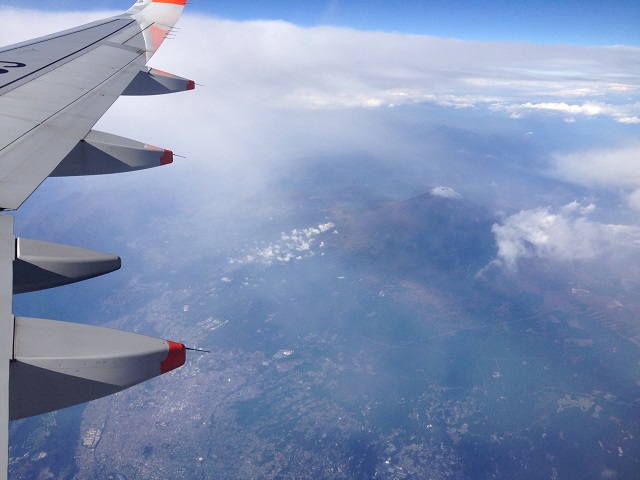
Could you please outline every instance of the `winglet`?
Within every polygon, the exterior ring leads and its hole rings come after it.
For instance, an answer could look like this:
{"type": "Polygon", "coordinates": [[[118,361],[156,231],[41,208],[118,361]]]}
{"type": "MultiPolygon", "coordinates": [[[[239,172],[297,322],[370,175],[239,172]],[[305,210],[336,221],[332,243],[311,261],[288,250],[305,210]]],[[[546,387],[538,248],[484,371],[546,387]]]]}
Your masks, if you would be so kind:
{"type": "Polygon", "coordinates": [[[162,43],[167,37],[180,17],[187,0],[144,0],[133,5],[126,13],[138,22],[143,32],[145,47],[147,51],[147,60],[155,53],[162,43]]]}

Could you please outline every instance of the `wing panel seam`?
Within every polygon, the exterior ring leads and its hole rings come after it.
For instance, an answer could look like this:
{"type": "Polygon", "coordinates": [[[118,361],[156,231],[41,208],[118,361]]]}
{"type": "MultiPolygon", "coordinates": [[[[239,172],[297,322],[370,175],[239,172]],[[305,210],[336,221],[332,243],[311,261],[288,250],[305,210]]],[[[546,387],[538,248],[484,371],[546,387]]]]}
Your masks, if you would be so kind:
{"type": "Polygon", "coordinates": [[[127,28],[137,21],[131,20],[127,24],[103,37],[79,49],[41,67],[21,77],[15,79],[5,84],[0,86],[0,91],[11,85],[33,76],[39,72],[78,54],[84,50],[95,48],[96,45],[115,34],[127,28]]]}
{"type": "MultiPolygon", "coordinates": [[[[84,28],[78,28],[63,34],[57,34],[54,38],[61,38],[78,33],[85,32],[91,29],[99,27],[104,26],[117,21],[123,19],[122,17],[117,17],[119,18],[114,18],[108,21],[101,22],[97,22],[88,26],[84,28]]],[[[8,52],[39,44],[51,40],[51,36],[47,35],[43,37],[30,42],[20,43],[15,46],[10,46],[10,48],[0,49],[0,53],[8,52]]]]}
{"type": "MultiPolygon", "coordinates": [[[[83,94],[54,113],[50,115],[12,141],[0,150],[1,153],[6,150],[34,130],[38,129],[64,110],[70,107],[93,92],[101,87],[113,77],[117,75],[143,54],[136,52],[136,56],[110,75],[97,85],[83,94]]],[[[0,180],[0,183],[10,176],[21,166],[23,162],[19,163],[0,180]]]]}

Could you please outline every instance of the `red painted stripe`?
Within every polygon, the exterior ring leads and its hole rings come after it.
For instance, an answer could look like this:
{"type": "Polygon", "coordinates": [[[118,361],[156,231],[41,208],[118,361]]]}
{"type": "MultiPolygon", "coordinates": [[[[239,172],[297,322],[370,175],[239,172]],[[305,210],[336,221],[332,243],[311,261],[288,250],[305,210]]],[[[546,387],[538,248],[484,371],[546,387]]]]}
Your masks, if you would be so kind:
{"type": "Polygon", "coordinates": [[[166,37],[168,32],[155,26],[156,25],[151,25],[150,30],[153,44],[152,49],[153,52],[157,51],[160,46],[166,37]]]}
{"type": "Polygon", "coordinates": [[[195,82],[193,80],[189,80],[187,84],[187,86],[186,90],[191,90],[195,89],[195,82]]]}
{"type": "Polygon", "coordinates": [[[187,0],[152,0],[152,3],[166,3],[171,4],[180,5],[184,6],[187,2],[187,0]]]}
{"type": "Polygon", "coordinates": [[[173,161],[173,152],[170,150],[164,149],[164,152],[160,159],[160,165],[164,165],[171,164],[173,161]]]}
{"type": "Polygon", "coordinates": [[[169,351],[167,356],[165,360],[161,362],[161,373],[163,374],[168,372],[181,366],[185,364],[186,358],[186,350],[184,345],[182,344],[170,341],[167,341],[169,347],[169,351]]]}

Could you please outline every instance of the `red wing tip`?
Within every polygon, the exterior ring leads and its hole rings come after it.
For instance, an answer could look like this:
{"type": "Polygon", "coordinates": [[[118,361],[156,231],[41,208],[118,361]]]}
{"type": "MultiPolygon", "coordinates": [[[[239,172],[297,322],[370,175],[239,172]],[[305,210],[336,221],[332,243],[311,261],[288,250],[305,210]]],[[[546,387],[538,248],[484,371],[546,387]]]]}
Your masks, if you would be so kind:
{"type": "Polygon", "coordinates": [[[187,83],[186,91],[187,90],[191,90],[195,89],[195,82],[193,80],[189,80],[187,83]]]}
{"type": "Polygon", "coordinates": [[[161,373],[163,374],[180,367],[185,364],[186,358],[186,349],[183,344],[170,341],[167,341],[169,347],[169,351],[167,356],[165,360],[161,362],[161,373]]]}
{"type": "Polygon", "coordinates": [[[160,165],[164,165],[171,164],[173,161],[173,152],[170,150],[165,149],[163,154],[160,159],[160,165]]]}

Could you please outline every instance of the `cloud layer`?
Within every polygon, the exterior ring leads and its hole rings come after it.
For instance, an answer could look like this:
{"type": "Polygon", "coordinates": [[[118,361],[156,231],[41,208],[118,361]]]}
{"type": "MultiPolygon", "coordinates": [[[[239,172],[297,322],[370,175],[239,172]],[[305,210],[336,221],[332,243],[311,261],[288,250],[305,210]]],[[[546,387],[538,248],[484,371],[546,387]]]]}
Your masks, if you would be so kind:
{"type": "MultiPolygon", "coordinates": [[[[467,192],[448,176],[453,171],[439,168],[462,156],[445,149],[439,115],[427,119],[434,126],[426,136],[423,124],[410,131],[389,113],[416,105],[430,105],[453,116],[461,112],[475,116],[472,123],[460,129],[460,139],[477,139],[482,128],[488,129],[481,149],[469,156],[470,162],[484,159],[478,170],[488,177],[466,179],[470,183],[500,178],[501,188],[513,196],[521,194],[504,173],[504,161],[523,162],[536,155],[537,165],[526,165],[527,173],[541,183],[550,176],[569,184],[622,192],[629,207],[640,209],[639,147],[637,125],[640,120],[639,47],[588,47],[476,42],[328,27],[304,28],[278,21],[235,22],[187,13],[180,22],[176,40],[167,41],[152,61],[153,66],[195,79],[202,86],[194,93],[152,98],[122,98],[98,125],[101,129],[174,149],[178,153],[188,155],[190,163],[176,162],[174,171],[185,172],[196,164],[221,178],[234,171],[228,195],[256,195],[266,189],[285,161],[356,151],[390,159],[396,170],[416,159],[427,159],[419,167],[434,178],[427,188],[440,184],[451,185],[457,190],[436,190],[436,194],[467,192]],[[535,144],[539,150],[526,150],[538,136],[537,126],[560,125],[569,136],[595,121],[605,122],[608,128],[598,130],[594,144],[577,148],[557,133],[553,145],[535,144]],[[496,141],[512,133],[490,128],[495,118],[522,126],[522,131],[508,139],[520,149],[518,155],[493,150],[496,141]]],[[[554,206],[532,195],[528,206],[493,227],[503,263],[514,268],[519,258],[536,255],[560,260],[593,258],[613,245],[633,246],[637,240],[637,226],[590,221],[588,206],[554,206]]],[[[58,14],[0,8],[0,43],[7,44],[105,16],[105,12],[58,14]]],[[[262,261],[286,261],[301,255],[306,245],[305,234],[290,232],[278,242],[247,254],[262,261]]],[[[535,182],[518,179],[513,184],[535,189],[535,182]]]]}
{"type": "MultiPolygon", "coordinates": [[[[271,106],[297,108],[367,108],[427,102],[454,108],[488,107],[517,117],[526,113],[552,112],[570,117],[601,115],[623,122],[636,123],[640,120],[639,87],[634,79],[640,74],[640,68],[636,62],[640,49],[620,46],[602,47],[553,46],[499,42],[474,42],[424,36],[358,31],[345,28],[325,27],[302,28],[285,22],[270,21],[234,22],[186,13],[180,23],[179,41],[162,48],[163,65],[174,64],[229,100],[246,102],[261,101],[271,106]]],[[[0,8],[0,16],[5,26],[0,34],[0,44],[8,43],[104,16],[106,12],[74,13],[47,13],[0,8]]]]}
{"type": "Polygon", "coordinates": [[[526,44],[475,42],[421,36],[357,31],[344,28],[323,27],[303,28],[283,22],[249,22],[239,23],[202,17],[186,16],[180,39],[200,51],[208,51],[204,74],[219,92],[250,86],[246,91],[247,99],[259,98],[274,106],[296,108],[367,108],[418,103],[429,103],[456,108],[487,107],[516,115],[552,112],[570,117],[599,115],[619,121],[636,122],[640,114],[638,99],[640,89],[634,79],[640,72],[636,61],[640,49],[628,47],[603,47],[547,46],[526,44]]]}
{"type": "Polygon", "coordinates": [[[553,161],[552,174],[566,180],[584,185],[605,188],[621,189],[626,193],[629,206],[640,211],[640,143],[633,141],[607,148],[599,148],[562,154],[553,154],[553,161]]]}
{"type": "Polygon", "coordinates": [[[575,260],[587,260],[607,255],[622,248],[640,248],[640,227],[624,225],[605,224],[590,220],[586,217],[596,209],[594,203],[583,206],[577,202],[573,202],[554,212],[551,208],[542,208],[521,211],[508,217],[501,223],[494,224],[492,228],[498,247],[498,257],[509,269],[516,269],[518,259],[536,257],[560,261],[575,260]]]}
{"type": "Polygon", "coordinates": [[[299,229],[294,229],[288,233],[282,232],[279,241],[273,242],[265,246],[254,249],[243,257],[228,260],[230,264],[262,263],[266,265],[279,264],[283,264],[292,261],[301,260],[307,257],[314,256],[318,253],[323,254],[321,251],[325,246],[325,241],[318,241],[321,237],[329,233],[335,232],[334,227],[336,226],[331,222],[327,222],[314,227],[299,229]]]}

